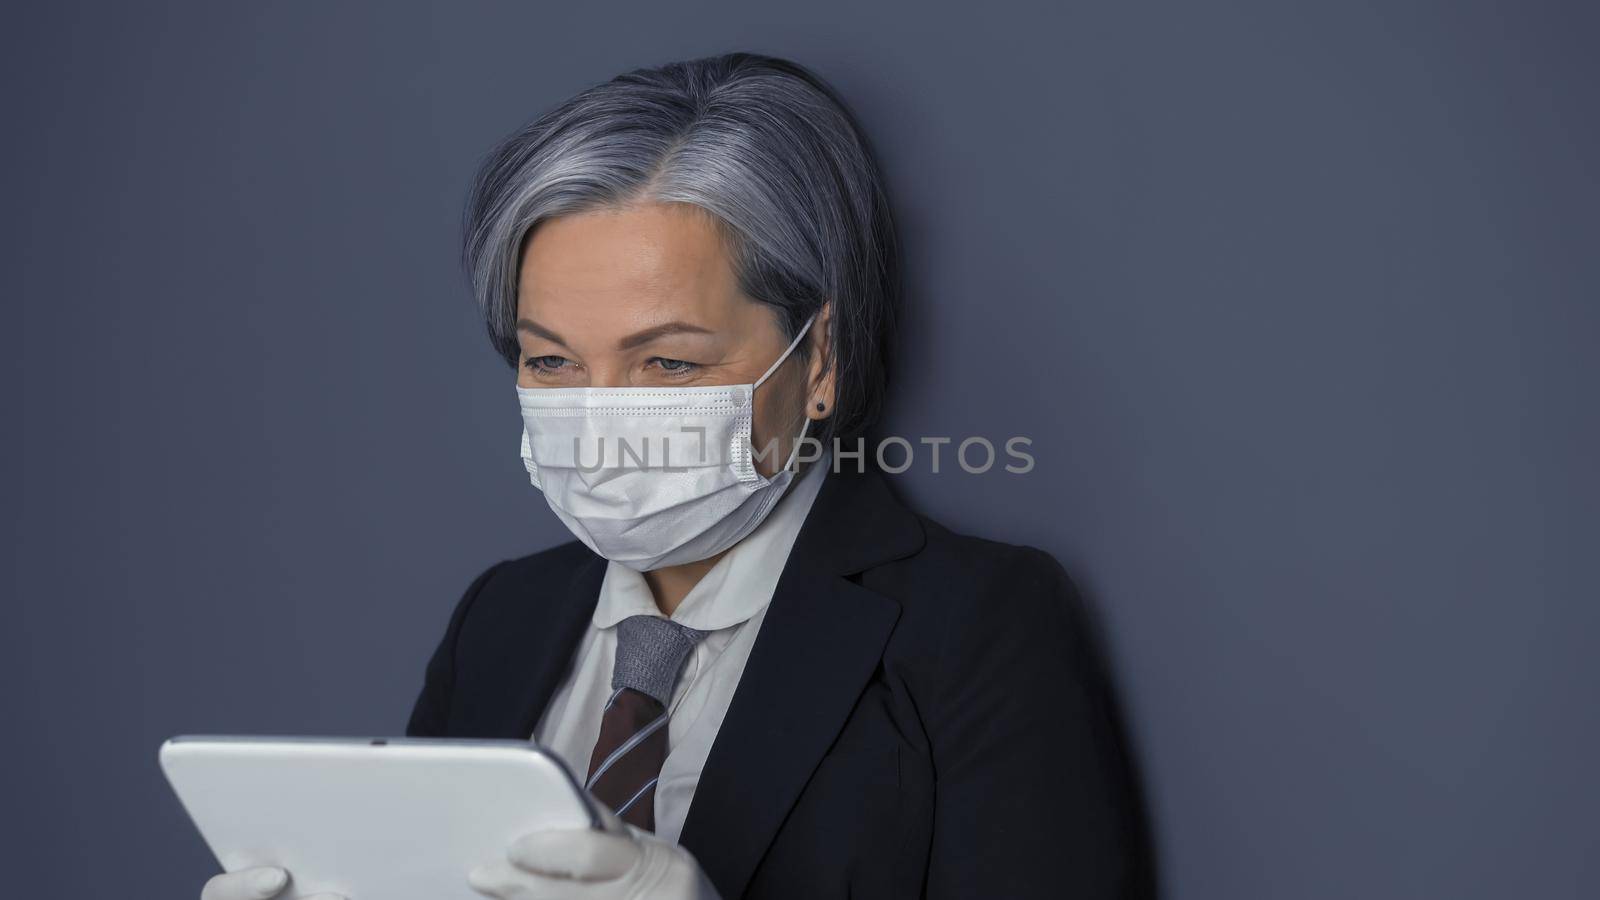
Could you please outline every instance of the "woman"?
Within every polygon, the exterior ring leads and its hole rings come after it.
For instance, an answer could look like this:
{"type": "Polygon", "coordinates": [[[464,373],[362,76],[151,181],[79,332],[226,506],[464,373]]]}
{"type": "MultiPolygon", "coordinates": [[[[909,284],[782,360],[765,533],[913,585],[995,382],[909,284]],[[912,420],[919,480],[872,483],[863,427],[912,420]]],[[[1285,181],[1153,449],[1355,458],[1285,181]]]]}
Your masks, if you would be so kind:
{"type": "MultiPolygon", "coordinates": [[[[468,879],[481,895],[503,898],[1125,897],[1149,891],[1137,806],[1070,581],[1045,552],[957,535],[899,504],[859,438],[881,409],[898,288],[893,225],[868,144],[839,99],[812,73],[778,58],[737,53],[629,73],[573,97],[503,143],[480,170],[469,207],[464,256],[496,350],[516,369],[529,477],[579,540],[488,568],[466,589],[430,662],[408,735],[534,739],[564,758],[610,815],[607,831],[529,834],[468,879]]],[[[215,877],[203,892],[209,900],[272,896],[285,885],[281,869],[258,869],[215,877]]]]}

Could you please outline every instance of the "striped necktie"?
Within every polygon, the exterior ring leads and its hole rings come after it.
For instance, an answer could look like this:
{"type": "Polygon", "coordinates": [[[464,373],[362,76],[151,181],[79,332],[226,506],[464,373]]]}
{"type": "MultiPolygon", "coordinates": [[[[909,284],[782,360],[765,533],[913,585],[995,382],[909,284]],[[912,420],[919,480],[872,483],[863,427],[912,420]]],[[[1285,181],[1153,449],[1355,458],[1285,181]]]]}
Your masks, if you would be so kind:
{"type": "Polygon", "coordinates": [[[598,799],[610,806],[623,821],[653,832],[655,786],[667,752],[667,706],[685,659],[705,633],[659,616],[635,614],[618,623],[617,642],[611,694],[602,715],[600,731],[591,758],[586,788],[598,799]]]}

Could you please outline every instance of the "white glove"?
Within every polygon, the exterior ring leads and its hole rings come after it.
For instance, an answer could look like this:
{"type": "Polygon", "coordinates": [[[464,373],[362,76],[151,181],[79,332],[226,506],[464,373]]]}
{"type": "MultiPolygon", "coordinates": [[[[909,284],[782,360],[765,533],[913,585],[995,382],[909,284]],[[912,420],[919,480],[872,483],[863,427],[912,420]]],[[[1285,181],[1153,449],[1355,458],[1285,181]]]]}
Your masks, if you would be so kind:
{"type": "MultiPolygon", "coordinates": [[[[288,872],[282,868],[270,866],[259,866],[213,876],[203,887],[201,900],[266,900],[278,897],[288,883],[288,872]]],[[[297,900],[347,900],[340,895],[331,893],[319,893],[312,895],[306,895],[297,900]]]]}
{"type": "Polygon", "coordinates": [[[508,900],[721,900],[719,895],[688,850],[620,820],[602,804],[597,804],[606,830],[572,829],[538,831],[520,837],[507,849],[506,860],[481,865],[469,872],[468,884],[481,895],[508,900]]]}

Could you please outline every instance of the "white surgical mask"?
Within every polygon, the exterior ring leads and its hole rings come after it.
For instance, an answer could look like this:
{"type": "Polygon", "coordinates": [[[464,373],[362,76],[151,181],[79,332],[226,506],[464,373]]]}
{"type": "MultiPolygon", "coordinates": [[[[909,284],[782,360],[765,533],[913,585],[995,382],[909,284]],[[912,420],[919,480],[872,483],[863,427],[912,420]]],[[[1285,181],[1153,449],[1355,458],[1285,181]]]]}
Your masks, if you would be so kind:
{"type": "Polygon", "coordinates": [[[790,355],[809,331],[810,319],[783,353],[755,383],[695,387],[517,388],[523,421],[521,455],[533,485],[542,491],[551,509],[584,544],[601,556],[640,572],[700,560],[724,551],[752,532],[766,517],[794,478],[793,464],[801,441],[797,439],[785,465],[770,479],[756,470],[751,435],[755,391],[790,355]]]}

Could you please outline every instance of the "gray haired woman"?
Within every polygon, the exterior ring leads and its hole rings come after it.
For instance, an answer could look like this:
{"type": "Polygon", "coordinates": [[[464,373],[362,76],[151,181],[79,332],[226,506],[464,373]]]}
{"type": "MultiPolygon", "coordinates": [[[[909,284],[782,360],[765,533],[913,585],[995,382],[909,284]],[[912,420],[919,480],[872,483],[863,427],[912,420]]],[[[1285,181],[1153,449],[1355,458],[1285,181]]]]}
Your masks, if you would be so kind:
{"type": "MultiPolygon", "coordinates": [[[[452,610],[409,720],[408,735],[532,739],[565,760],[608,814],[606,830],[530,833],[467,877],[471,889],[493,898],[999,898],[1144,896],[1152,890],[1135,791],[1075,592],[1063,570],[1046,552],[955,534],[898,501],[864,437],[883,407],[900,294],[894,223],[869,143],[838,95],[809,70],[783,59],[736,53],[626,73],[563,102],[503,142],[481,166],[466,214],[464,260],[495,351],[515,370],[523,424],[519,450],[533,484],[576,540],[485,568],[452,610]]],[[[216,876],[203,890],[207,900],[278,897],[289,873],[263,868],[216,876]]]]}

